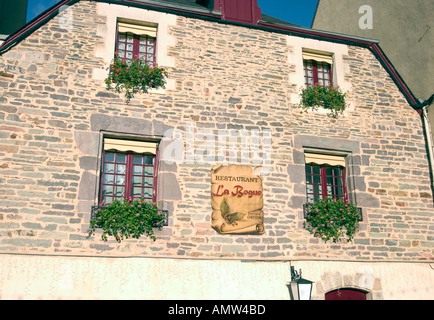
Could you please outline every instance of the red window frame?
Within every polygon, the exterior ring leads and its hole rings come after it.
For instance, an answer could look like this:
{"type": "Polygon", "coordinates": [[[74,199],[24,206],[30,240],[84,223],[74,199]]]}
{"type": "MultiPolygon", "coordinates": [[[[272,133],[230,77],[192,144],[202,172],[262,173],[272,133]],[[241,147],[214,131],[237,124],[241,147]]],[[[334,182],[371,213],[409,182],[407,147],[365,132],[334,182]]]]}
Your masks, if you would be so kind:
{"type": "Polygon", "coordinates": [[[346,202],[348,202],[348,194],[346,184],[346,172],[345,167],[339,166],[319,165],[311,163],[312,164],[306,164],[306,188],[307,202],[312,202],[329,197],[332,197],[336,199],[342,199],[346,202]]]}
{"type": "Polygon", "coordinates": [[[121,50],[125,52],[125,57],[119,56],[127,60],[132,60],[129,58],[127,58],[127,52],[132,52],[132,59],[137,59],[141,58],[152,67],[156,65],[156,54],[157,38],[151,37],[147,35],[137,35],[133,33],[129,32],[119,32],[118,28],[116,39],[116,50],[119,54],[121,50]],[[128,36],[133,37],[132,50],[128,50],[128,44],[132,44],[128,42],[128,36]],[[124,44],[125,48],[123,49],[120,48],[120,44],[124,44]],[[125,40],[121,41],[121,35],[125,36],[125,40]]]}
{"type": "Polygon", "coordinates": [[[116,199],[121,200],[131,198],[143,198],[148,201],[156,202],[157,198],[158,154],[158,147],[155,155],[149,155],[130,152],[104,151],[102,157],[102,162],[100,184],[99,203],[110,203],[116,199]],[[148,163],[152,160],[152,164],[148,163]],[[152,185],[149,184],[152,180],[152,185]],[[113,154],[113,158],[110,156],[113,154]]]}
{"type": "Polygon", "coordinates": [[[332,65],[326,62],[320,62],[313,60],[303,60],[304,64],[305,84],[306,87],[315,85],[316,84],[320,84],[326,86],[333,86],[333,80],[332,78],[333,74],[332,69],[332,65]],[[312,71],[312,77],[309,73],[309,71],[312,71]],[[328,75],[329,79],[326,79],[326,74],[328,75]],[[330,82],[326,85],[327,80],[330,82]]]}

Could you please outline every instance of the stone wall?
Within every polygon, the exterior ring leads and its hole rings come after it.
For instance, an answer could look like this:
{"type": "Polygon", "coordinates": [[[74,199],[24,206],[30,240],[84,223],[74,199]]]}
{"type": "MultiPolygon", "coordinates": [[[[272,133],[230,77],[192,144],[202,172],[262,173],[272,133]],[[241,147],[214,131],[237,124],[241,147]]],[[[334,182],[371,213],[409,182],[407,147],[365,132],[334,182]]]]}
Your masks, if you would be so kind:
{"type": "MultiPolygon", "coordinates": [[[[95,2],[82,1],[72,6],[72,23],[66,27],[61,24],[63,12],[0,57],[0,252],[73,255],[250,259],[269,260],[311,259],[423,261],[433,259],[433,203],[425,144],[420,117],[409,105],[374,55],[367,49],[322,41],[311,41],[312,45],[338,48],[340,53],[338,80],[348,92],[350,109],[336,119],[322,112],[301,113],[297,105],[297,97],[302,81],[299,57],[304,39],[270,32],[170,15],[164,16],[177,22],[168,26],[165,36],[174,38],[174,44],[167,49],[167,61],[174,61],[168,66],[171,85],[165,90],[136,97],[127,105],[123,96],[106,91],[101,75],[109,62],[97,54],[112,35],[108,30],[107,7],[95,2]],[[162,139],[162,153],[176,141],[186,148],[178,161],[161,163],[158,198],[162,209],[169,210],[169,225],[157,234],[156,242],[147,239],[103,242],[98,235],[90,239],[86,238],[91,206],[97,203],[102,136],[108,133],[124,137],[132,136],[162,139]],[[265,235],[220,235],[211,228],[210,170],[217,162],[201,156],[207,148],[206,137],[223,134],[258,131],[263,138],[271,136],[271,153],[247,160],[249,165],[263,159],[268,172],[263,176],[265,226],[265,235]],[[351,191],[363,213],[364,219],[353,243],[325,244],[312,237],[303,227],[302,205],[305,201],[303,148],[325,146],[351,153],[351,191]],[[174,128],[178,134],[178,140],[169,134],[174,128]],[[197,157],[191,161],[191,150],[197,157]]],[[[131,12],[156,16],[167,14],[129,8],[131,12]]]]}

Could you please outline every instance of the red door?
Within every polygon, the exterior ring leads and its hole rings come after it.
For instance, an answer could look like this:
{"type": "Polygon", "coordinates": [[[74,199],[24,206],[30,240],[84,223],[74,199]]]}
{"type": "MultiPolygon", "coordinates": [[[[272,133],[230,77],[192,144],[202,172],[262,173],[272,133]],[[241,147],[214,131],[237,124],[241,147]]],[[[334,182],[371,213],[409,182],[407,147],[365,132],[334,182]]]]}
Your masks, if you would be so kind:
{"type": "Polygon", "coordinates": [[[325,298],[325,300],[366,300],[366,295],[367,294],[362,291],[351,289],[339,289],[326,293],[325,298]]]}

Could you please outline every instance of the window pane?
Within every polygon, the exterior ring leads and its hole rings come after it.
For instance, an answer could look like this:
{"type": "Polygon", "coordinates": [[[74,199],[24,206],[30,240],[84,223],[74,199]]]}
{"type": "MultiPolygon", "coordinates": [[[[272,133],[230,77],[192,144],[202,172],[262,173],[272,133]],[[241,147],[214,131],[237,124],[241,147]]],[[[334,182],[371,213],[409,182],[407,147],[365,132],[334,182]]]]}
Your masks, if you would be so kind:
{"type": "Polygon", "coordinates": [[[116,161],[118,163],[126,163],[126,155],[124,154],[117,154],[116,161]]]}
{"type": "Polygon", "coordinates": [[[123,175],[118,175],[116,176],[116,180],[115,184],[118,185],[124,185],[125,183],[125,176],[123,175]]]}
{"type": "Polygon", "coordinates": [[[104,166],[104,172],[107,173],[114,173],[114,164],[109,163],[105,163],[104,166]]]}
{"type": "Polygon", "coordinates": [[[321,195],[322,193],[322,186],[320,185],[314,185],[314,194],[321,195]]]}
{"type": "Polygon", "coordinates": [[[113,197],[105,196],[102,197],[102,202],[108,203],[112,203],[113,201],[113,197]]]}
{"type": "Polygon", "coordinates": [[[119,197],[123,197],[124,196],[124,192],[125,188],[122,186],[116,186],[115,189],[115,196],[119,197]]]}
{"type": "Polygon", "coordinates": [[[144,175],[148,175],[153,176],[153,167],[147,166],[144,168],[144,175]]]}
{"type": "Polygon", "coordinates": [[[103,177],[103,183],[106,184],[113,184],[114,180],[114,175],[108,174],[104,174],[103,177]]]}
{"type": "Polygon", "coordinates": [[[110,152],[105,152],[105,154],[104,161],[107,162],[114,162],[115,154],[116,153],[110,152]]]}
{"type": "Polygon", "coordinates": [[[311,202],[310,203],[314,202],[314,196],[312,194],[308,194],[307,197],[307,202],[311,202]]]}
{"type": "Polygon", "coordinates": [[[138,155],[134,155],[133,160],[133,164],[142,164],[142,161],[143,157],[138,155]]]}
{"type": "Polygon", "coordinates": [[[125,50],[125,43],[119,43],[118,48],[120,50],[125,50]]]}
{"type": "Polygon", "coordinates": [[[150,188],[153,184],[153,177],[145,177],[144,180],[144,186],[149,186],[150,188]]]}
{"type": "Polygon", "coordinates": [[[147,165],[153,165],[154,156],[144,156],[144,164],[147,165]]]}
{"type": "Polygon", "coordinates": [[[126,170],[126,165],[117,164],[116,167],[116,173],[119,174],[125,174],[126,170]]]}
{"type": "Polygon", "coordinates": [[[142,175],[143,169],[143,167],[138,165],[134,165],[133,168],[133,174],[136,175],[142,175]]]}
{"type": "Polygon", "coordinates": [[[103,185],[103,187],[102,194],[105,195],[113,195],[113,186],[105,185],[103,185]]]}
{"type": "Polygon", "coordinates": [[[133,185],[140,185],[141,187],[142,183],[142,177],[140,176],[133,176],[133,185]]]}
{"type": "Polygon", "coordinates": [[[146,188],[145,187],[143,196],[146,198],[152,198],[152,188],[146,188]]]}
{"type": "Polygon", "coordinates": [[[139,198],[142,194],[142,188],[140,187],[134,187],[133,190],[133,196],[139,196],[139,198]]]}
{"type": "Polygon", "coordinates": [[[132,34],[128,34],[127,37],[127,42],[129,43],[133,43],[134,39],[133,35],[132,34]]]}

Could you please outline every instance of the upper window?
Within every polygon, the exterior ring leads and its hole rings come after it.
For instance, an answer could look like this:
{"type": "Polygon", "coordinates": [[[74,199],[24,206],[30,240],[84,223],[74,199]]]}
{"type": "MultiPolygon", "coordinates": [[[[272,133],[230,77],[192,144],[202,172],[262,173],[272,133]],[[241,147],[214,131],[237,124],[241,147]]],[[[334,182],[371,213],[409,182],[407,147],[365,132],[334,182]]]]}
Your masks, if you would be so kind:
{"type": "Polygon", "coordinates": [[[333,74],[332,68],[333,60],[332,56],[324,54],[303,51],[303,59],[304,69],[305,85],[306,87],[316,85],[314,84],[319,84],[323,86],[332,86],[333,84],[332,78],[333,74]]]}
{"type": "Polygon", "coordinates": [[[348,195],[345,180],[346,182],[345,173],[345,158],[343,157],[318,154],[305,153],[306,163],[306,193],[308,202],[315,202],[318,200],[330,197],[337,199],[342,199],[347,202],[348,200],[348,195]]]}
{"type": "Polygon", "coordinates": [[[131,198],[143,198],[148,201],[156,201],[157,179],[158,160],[157,159],[158,148],[156,143],[148,142],[112,139],[104,138],[103,162],[101,174],[100,193],[100,202],[111,203],[116,199],[121,200],[131,198]]]}
{"type": "Polygon", "coordinates": [[[156,64],[156,40],[157,30],[156,26],[148,26],[136,25],[119,22],[117,32],[116,50],[120,58],[124,58],[128,60],[137,59],[139,58],[144,60],[148,65],[153,66],[156,64]]]}

